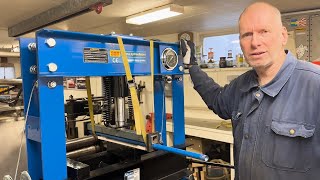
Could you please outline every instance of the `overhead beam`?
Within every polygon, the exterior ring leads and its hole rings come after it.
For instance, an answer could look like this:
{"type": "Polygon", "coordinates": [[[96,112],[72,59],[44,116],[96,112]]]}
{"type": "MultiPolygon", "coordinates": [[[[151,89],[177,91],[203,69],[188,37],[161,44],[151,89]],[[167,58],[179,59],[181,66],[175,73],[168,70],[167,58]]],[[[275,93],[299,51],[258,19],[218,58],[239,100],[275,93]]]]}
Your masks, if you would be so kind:
{"type": "Polygon", "coordinates": [[[103,6],[106,6],[112,4],[112,0],[68,0],[62,4],[52,8],[32,17],[12,26],[8,28],[8,33],[9,37],[17,37],[44,27],[60,22],[87,12],[92,11],[92,7],[97,4],[102,3],[103,6]]]}

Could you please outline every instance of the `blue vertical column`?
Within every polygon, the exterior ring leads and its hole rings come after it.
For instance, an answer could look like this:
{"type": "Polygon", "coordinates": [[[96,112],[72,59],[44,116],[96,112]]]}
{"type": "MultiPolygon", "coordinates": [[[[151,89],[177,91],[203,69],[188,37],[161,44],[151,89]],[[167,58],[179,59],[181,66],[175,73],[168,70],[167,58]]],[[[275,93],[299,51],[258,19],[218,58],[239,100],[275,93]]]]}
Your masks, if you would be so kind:
{"type": "Polygon", "coordinates": [[[176,146],[185,144],[185,126],[184,107],[184,99],[183,80],[183,75],[174,75],[172,79],[173,79],[172,84],[172,98],[173,126],[173,145],[176,146]]]}
{"type": "Polygon", "coordinates": [[[161,133],[161,137],[164,145],[167,145],[166,134],[166,114],[165,97],[165,93],[164,89],[165,83],[162,77],[163,76],[155,76],[154,83],[154,113],[155,117],[154,121],[155,125],[155,131],[159,132],[161,133]]]}
{"type": "Polygon", "coordinates": [[[37,81],[37,76],[36,72],[32,73],[31,74],[30,69],[33,65],[34,68],[37,64],[36,57],[36,50],[32,51],[28,49],[28,44],[35,43],[35,39],[27,38],[19,38],[20,48],[20,54],[21,74],[23,82],[24,111],[26,123],[26,142],[28,167],[28,171],[32,179],[42,179],[42,170],[41,153],[40,134],[38,129],[39,125],[39,106],[37,88],[35,85],[36,79],[37,81]],[[30,100],[30,105],[29,110],[27,113],[29,101],[30,100]],[[32,94],[33,85],[35,87],[32,94]]]}
{"type": "Polygon", "coordinates": [[[64,107],[63,84],[63,77],[41,77],[38,79],[39,83],[39,97],[40,119],[41,141],[42,163],[43,179],[48,180],[62,180],[67,179],[66,154],[66,147],[65,126],[64,107]]]}

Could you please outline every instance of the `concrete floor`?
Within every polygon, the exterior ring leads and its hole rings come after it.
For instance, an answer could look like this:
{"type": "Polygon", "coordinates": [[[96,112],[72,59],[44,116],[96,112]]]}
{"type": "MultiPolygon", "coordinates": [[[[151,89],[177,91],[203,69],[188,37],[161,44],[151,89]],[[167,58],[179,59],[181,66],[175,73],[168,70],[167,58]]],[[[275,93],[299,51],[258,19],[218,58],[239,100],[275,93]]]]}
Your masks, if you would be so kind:
{"type": "MultiPolygon", "coordinates": [[[[0,123],[0,141],[1,145],[0,154],[0,179],[2,179],[4,175],[11,175],[13,179],[14,177],[17,162],[20,145],[21,139],[21,135],[23,128],[24,124],[24,120],[15,121],[13,120],[6,120],[8,121],[1,120],[0,123]]],[[[26,154],[25,141],[25,137],[23,137],[23,143],[21,155],[20,163],[17,176],[17,179],[20,179],[20,175],[22,171],[27,170],[26,154]]]]}

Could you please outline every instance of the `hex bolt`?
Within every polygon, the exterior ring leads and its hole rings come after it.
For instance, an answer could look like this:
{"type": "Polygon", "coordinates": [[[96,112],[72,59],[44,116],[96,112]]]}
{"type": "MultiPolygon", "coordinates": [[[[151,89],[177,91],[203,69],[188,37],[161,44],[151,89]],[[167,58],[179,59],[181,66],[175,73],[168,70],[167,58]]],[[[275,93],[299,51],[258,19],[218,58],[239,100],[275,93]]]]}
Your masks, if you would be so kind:
{"type": "Polygon", "coordinates": [[[54,81],[49,81],[48,83],[48,87],[51,88],[55,88],[57,85],[58,84],[54,81]]]}
{"type": "Polygon", "coordinates": [[[57,71],[58,66],[54,63],[50,63],[47,65],[50,72],[54,72],[57,71]]]}
{"type": "Polygon", "coordinates": [[[31,72],[29,73],[36,74],[37,72],[37,66],[36,65],[32,65],[29,70],[31,72]]]}
{"type": "Polygon", "coordinates": [[[45,42],[50,48],[55,46],[56,44],[56,43],[55,39],[51,38],[47,39],[46,38],[45,42]]]}
{"type": "Polygon", "coordinates": [[[29,51],[35,51],[36,49],[36,43],[29,43],[28,46],[29,51]]]}
{"type": "Polygon", "coordinates": [[[179,69],[182,73],[184,71],[184,67],[183,66],[179,66],[179,69]]]}
{"type": "Polygon", "coordinates": [[[172,84],[172,77],[170,76],[165,76],[165,81],[170,84],[171,82],[172,84]]]}

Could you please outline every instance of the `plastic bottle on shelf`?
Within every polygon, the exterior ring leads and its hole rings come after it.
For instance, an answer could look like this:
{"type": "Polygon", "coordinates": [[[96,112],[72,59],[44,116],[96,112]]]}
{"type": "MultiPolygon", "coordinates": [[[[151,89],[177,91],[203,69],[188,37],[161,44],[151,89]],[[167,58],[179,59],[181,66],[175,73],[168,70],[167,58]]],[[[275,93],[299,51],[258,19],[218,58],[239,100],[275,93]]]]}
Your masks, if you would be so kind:
{"type": "Polygon", "coordinates": [[[208,65],[207,63],[209,69],[210,68],[214,68],[215,65],[214,62],[215,64],[214,59],[214,55],[213,48],[209,48],[208,57],[208,65]]]}
{"type": "Polygon", "coordinates": [[[234,59],[232,55],[232,50],[228,50],[227,62],[227,66],[230,67],[234,67],[235,63],[234,64],[234,59]]]}
{"type": "Polygon", "coordinates": [[[214,56],[213,48],[209,48],[208,56],[208,60],[212,60],[213,62],[214,56]]]}
{"type": "Polygon", "coordinates": [[[244,61],[243,56],[240,52],[236,57],[237,65],[237,67],[244,67],[244,61]]]}

